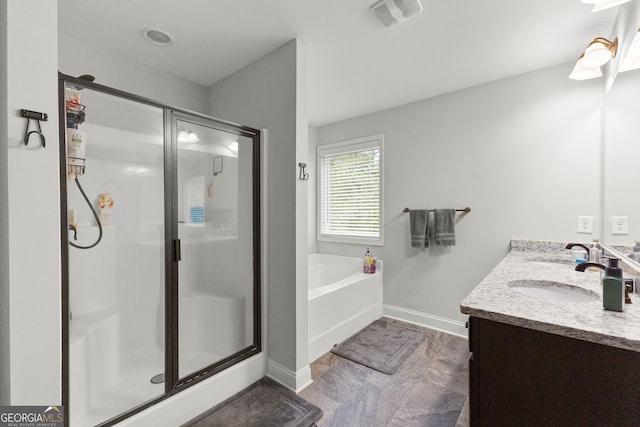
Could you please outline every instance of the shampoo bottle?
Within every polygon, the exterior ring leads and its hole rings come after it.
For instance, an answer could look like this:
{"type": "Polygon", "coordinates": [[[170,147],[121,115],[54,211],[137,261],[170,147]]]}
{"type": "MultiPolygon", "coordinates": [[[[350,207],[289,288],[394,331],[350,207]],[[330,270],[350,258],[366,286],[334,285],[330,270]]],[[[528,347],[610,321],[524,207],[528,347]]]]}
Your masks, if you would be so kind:
{"type": "Polygon", "coordinates": [[[367,250],[364,256],[363,265],[363,272],[368,274],[371,273],[371,267],[373,263],[373,257],[368,247],[367,250]]]}
{"type": "MultiPolygon", "coordinates": [[[[594,239],[591,247],[589,251],[589,262],[600,264],[602,263],[602,251],[601,246],[598,239],[594,239]]],[[[601,270],[596,267],[589,267],[589,270],[596,271],[601,270]]]]}
{"type": "Polygon", "coordinates": [[[608,266],[605,271],[605,275],[602,282],[603,286],[603,306],[605,310],[619,311],[623,311],[625,300],[625,296],[624,285],[622,277],[622,271],[618,266],[619,258],[609,258],[608,266]]]}
{"type": "Polygon", "coordinates": [[[635,241],[635,245],[632,250],[631,254],[628,257],[637,262],[640,262],[640,241],[635,241]]]}

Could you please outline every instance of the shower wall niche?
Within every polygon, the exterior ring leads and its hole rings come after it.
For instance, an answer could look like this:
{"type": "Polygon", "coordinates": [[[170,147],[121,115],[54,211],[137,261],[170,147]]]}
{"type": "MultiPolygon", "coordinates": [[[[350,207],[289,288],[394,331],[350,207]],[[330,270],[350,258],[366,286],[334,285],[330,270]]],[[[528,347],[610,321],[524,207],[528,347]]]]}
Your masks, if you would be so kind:
{"type": "Polygon", "coordinates": [[[82,80],[60,76],[61,121],[69,130],[61,133],[61,214],[68,222],[64,235],[63,295],[65,354],[63,398],[69,426],[111,425],[166,398],[167,394],[186,388],[260,351],[259,156],[260,135],[257,130],[172,108],[82,80]],[[68,149],[74,137],[85,144],[82,168],[69,166],[81,160],[68,149]],[[80,99],[78,103],[69,102],[71,96],[80,99]]]}

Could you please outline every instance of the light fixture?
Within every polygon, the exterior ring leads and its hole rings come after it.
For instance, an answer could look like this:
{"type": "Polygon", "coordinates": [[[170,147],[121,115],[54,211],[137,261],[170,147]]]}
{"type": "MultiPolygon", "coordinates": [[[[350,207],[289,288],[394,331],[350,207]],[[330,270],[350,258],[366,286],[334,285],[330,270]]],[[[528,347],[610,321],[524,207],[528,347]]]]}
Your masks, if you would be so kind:
{"type": "Polygon", "coordinates": [[[618,44],[617,38],[612,42],[605,38],[601,37],[596,37],[587,47],[585,51],[580,56],[569,77],[575,80],[585,80],[600,77],[603,75],[600,67],[616,56],[618,44]]]}
{"type": "Polygon", "coordinates": [[[183,144],[199,142],[199,140],[198,136],[191,130],[187,128],[182,128],[178,133],[177,139],[179,143],[185,143],[183,144]]]}
{"type": "Polygon", "coordinates": [[[234,141],[230,144],[229,149],[232,151],[237,152],[238,150],[238,142],[236,141],[234,141]]]}
{"type": "Polygon", "coordinates": [[[142,30],[142,34],[145,39],[154,44],[160,46],[168,46],[173,44],[173,38],[170,34],[165,31],[160,29],[150,28],[146,28],[142,30]]]}
{"type": "Polygon", "coordinates": [[[569,76],[570,79],[577,80],[586,80],[600,77],[603,75],[601,71],[600,67],[588,68],[583,65],[583,60],[584,54],[582,54],[576,64],[573,70],[569,76]]]}
{"type": "Polygon", "coordinates": [[[620,5],[626,3],[631,0],[580,0],[586,4],[593,4],[594,6],[592,10],[593,12],[597,12],[603,10],[620,5]]]}
{"type": "Polygon", "coordinates": [[[619,70],[621,72],[629,71],[630,70],[640,68],[640,30],[637,31],[624,59],[620,65],[619,70]]]}
{"type": "Polygon", "coordinates": [[[616,56],[618,43],[617,38],[612,42],[605,38],[601,37],[596,37],[588,46],[585,51],[582,60],[582,65],[587,68],[591,68],[600,67],[616,56]]]}

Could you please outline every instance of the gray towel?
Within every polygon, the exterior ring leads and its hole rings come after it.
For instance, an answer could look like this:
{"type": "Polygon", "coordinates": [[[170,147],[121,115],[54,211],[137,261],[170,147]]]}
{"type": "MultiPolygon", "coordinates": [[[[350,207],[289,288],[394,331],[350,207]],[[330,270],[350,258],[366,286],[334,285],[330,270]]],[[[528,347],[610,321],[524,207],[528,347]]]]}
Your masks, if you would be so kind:
{"type": "Polygon", "coordinates": [[[429,222],[428,211],[424,209],[410,210],[410,224],[411,242],[411,246],[415,248],[422,248],[429,247],[429,222]]]}
{"type": "Polygon", "coordinates": [[[434,243],[439,246],[455,246],[455,226],[454,222],[455,216],[455,209],[434,209],[434,222],[433,229],[434,243]]]}

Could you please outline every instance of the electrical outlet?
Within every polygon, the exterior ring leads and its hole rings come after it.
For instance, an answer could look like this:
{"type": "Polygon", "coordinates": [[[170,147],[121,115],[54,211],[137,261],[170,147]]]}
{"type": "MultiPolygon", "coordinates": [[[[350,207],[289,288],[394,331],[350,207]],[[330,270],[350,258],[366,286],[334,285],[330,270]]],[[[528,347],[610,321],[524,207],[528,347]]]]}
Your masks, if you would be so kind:
{"type": "Polygon", "coordinates": [[[612,234],[625,235],[629,235],[628,226],[628,216],[612,216],[611,218],[612,234]]]}
{"type": "Polygon", "coordinates": [[[593,230],[593,217],[591,216],[579,216],[578,219],[578,224],[577,231],[578,233],[582,233],[591,234],[593,230]]]}

